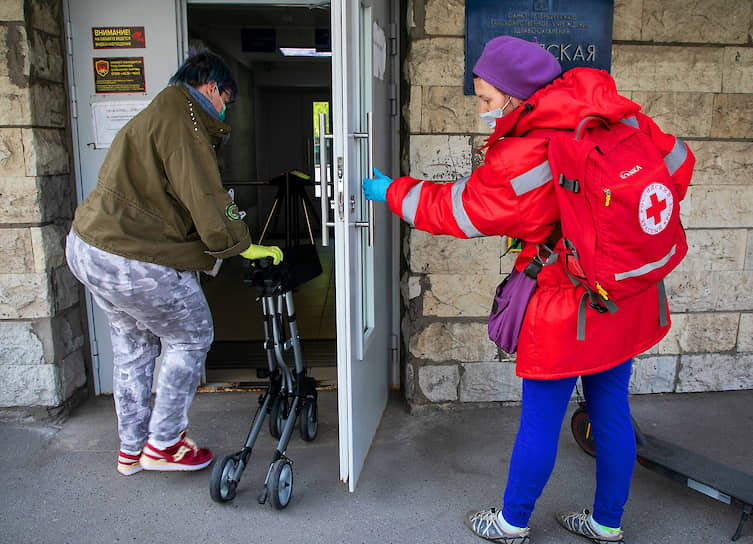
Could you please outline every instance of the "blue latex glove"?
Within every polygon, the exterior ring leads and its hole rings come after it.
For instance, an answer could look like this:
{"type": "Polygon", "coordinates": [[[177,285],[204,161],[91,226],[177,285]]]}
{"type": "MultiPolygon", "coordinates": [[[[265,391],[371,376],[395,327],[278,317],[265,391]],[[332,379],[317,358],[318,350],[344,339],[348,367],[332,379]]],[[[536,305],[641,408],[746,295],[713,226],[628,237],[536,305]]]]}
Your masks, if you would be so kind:
{"type": "Polygon", "coordinates": [[[375,167],[374,169],[375,178],[364,178],[362,184],[364,195],[367,200],[380,201],[386,202],[387,200],[386,196],[387,188],[393,180],[380,172],[375,167]]]}

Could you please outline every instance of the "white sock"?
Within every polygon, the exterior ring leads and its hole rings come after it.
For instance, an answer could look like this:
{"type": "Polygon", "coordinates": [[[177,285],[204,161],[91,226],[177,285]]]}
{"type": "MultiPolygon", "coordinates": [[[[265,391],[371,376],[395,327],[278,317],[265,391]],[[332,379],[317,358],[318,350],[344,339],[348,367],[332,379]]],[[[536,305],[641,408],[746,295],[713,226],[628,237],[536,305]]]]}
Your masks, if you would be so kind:
{"type": "Polygon", "coordinates": [[[150,445],[159,450],[164,450],[174,445],[178,442],[179,438],[177,438],[171,441],[160,441],[149,438],[148,442],[150,445]]]}
{"type": "Polygon", "coordinates": [[[521,531],[525,528],[514,526],[507,522],[504,518],[501,510],[497,512],[497,519],[500,525],[505,532],[514,532],[521,531]]]}
{"type": "Polygon", "coordinates": [[[602,525],[595,521],[592,514],[588,518],[590,524],[595,531],[600,535],[606,537],[613,536],[619,532],[621,528],[613,528],[602,525]]]}

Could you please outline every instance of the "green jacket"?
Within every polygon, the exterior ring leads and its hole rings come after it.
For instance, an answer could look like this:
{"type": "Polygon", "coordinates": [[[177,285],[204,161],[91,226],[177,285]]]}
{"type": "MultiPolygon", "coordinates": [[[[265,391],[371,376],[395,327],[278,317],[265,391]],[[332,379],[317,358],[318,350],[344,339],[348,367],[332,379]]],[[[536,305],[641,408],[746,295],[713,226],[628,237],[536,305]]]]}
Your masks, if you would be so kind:
{"type": "Polygon", "coordinates": [[[248,228],[239,216],[238,209],[222,185],[216,154],[230,131],[230,127],[216,119],[195,102],[187,88],[181,85],[167,87],[158,94],[148,106],[128,122],[116,135],[99,172],[97,186],[77,208],[72,226],[79,237],[91,245],[111,253],[132,259],[164,265],[180,270],[210,270],[218,258],[226,258],[240,254],[252,244],[248,228]]]}

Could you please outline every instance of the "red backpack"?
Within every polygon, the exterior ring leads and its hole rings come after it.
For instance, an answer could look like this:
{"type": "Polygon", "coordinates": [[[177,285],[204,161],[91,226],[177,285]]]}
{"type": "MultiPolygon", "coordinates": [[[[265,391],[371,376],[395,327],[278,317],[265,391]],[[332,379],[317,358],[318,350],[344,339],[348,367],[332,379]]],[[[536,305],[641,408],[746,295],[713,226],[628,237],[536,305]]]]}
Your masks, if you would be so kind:
{"type": "Polygon", "coordinates": [[[554,135],[550,141],[548,152],[560,213],[564,247],[565,268],[574,283],[585,285],[586,293],[581,301],[578,322],[578,340],[584,340],[586,303],[599,312],[616,312],[621,301],[653,288],[659,289],[660,321],[663,326],[667,324],[666,301],[663,279],[680,262],[687,252],[687,243],[679,215],[679,197],[661,153],[647,134],[625,122],[611,123],[600,117],[588,116],[580,122],[574,134],[567,132],[554,135]]]}

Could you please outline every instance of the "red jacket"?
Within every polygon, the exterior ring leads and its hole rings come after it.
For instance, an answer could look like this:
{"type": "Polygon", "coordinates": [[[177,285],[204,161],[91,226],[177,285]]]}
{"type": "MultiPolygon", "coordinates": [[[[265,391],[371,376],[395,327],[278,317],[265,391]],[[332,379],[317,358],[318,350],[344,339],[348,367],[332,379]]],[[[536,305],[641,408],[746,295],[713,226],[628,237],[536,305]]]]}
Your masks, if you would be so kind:
{"type": "MultiPolygon", "coordinates": [[[[640,112],[640,106],[617,93],[614,81],[606,71],[577,67],[537,92],[514,111],[498,120],[494,131],[487,141],[485,163],[468,177],[453,183],[438,183],[401,176],[388,186],[387,197],[390,209],[416,228],[435,234],[447,234],[462,238],[505,235],[523,240],[523,249],[516,262],[516,268],[521,272],[536,252],[535,244],[545,242],[552,232],[559,216],[547,155],[548,139],[535,136],[537,129],[574,129],[583,117],[596,114],[613,122],[623,121],[637,126],[651,137],[663,154],[680,197],[684,198],[696,159],[685,143],[671,135],[663,133],[651,119],[640,112]]],[[[669,326],[659,326],[659,296],[654,288],[623,303],[615,314],[601,314],[588,307],[585,341],[576,340],[578,306],[585,288],[573,284],[566,275],[561,258],[554,265],[544,267],[538,277],[538,287],[528,306],[518,345],[516,372],[518,376],[535,379],[552,379],[598,372],[612,367],[652,347],[668,332],[669,326]]],[[[561,239],[554,251],[563,250],[561,239]]]]}

